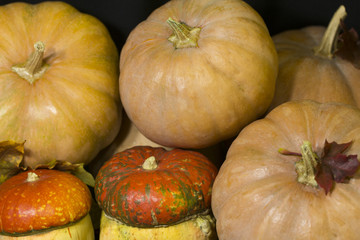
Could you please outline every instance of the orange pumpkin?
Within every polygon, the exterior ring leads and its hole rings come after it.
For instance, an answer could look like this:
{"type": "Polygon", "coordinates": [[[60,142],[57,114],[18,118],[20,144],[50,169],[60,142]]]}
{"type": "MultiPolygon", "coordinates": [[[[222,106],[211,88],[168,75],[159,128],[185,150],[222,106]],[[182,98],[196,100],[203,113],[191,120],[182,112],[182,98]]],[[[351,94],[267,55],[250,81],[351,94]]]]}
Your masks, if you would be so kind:
{"type": "Polygon", "coordinates": [[[240,129],[263,114],[269,106],[273,96],[278,66],[276,50],[263,20],[256,11],[242,0],[172,0],[157,9],[131,32],[121,52],[120,61],[120,95],[125,110],[131,120],[145,137],[163,146],[182,148],[205,148],[236,135],[240,129]]]}
{"type": "MultiPolygon", "coordinates": [[[[285,31],[272,37],[279,56],[279,72],[277,80],[275,95],[270,108],[271,109],[287,101],[309,99],[321,102],[337,102],[360,106],[360,80],[360,69],[354,66],[353,62],[340,57],[341,48],[349,44],[349,42],[342,42],[340,36],[344,36],[345,32],[340,29],[341,20],[345,20],[346,14],[345,6],[341,6],[335,14],[329,24],[328,28],[321,26],[309,26],[301,29],[285,31]]],[[[347,54],[357,54],[352,51],[347,54]]]]}
{"type": "Polygon", "coordinates": [[[23,172],[10,178],[0,185],[0,239],[3,240],[17,239],[21,240],[32,239],[76,239],[80,240],[87,239],[94,239],[94,230],[89,213],[92,201],[92,197],[88,188],[80,179],[68,173],[55,170],[38,169],[29,171],[23,172]]]}
{"type": "Polygon", "coordinates": [[[99,151],[111,143],[119,130],[121,118],[121,108],[118,87],[118,51],[108,31],[100,21],[89,15],[81,13],[67,3],[50,1],[32,5],[18,2],[9,4],[0,7],[0,31],[2,36],[0,43],[0,141],[12,140],[16,142],[25,142],[25,165],[34,168],[39,165],[48,163],[53,160],[65,160],[72,163],[89,163],[99,151]]]}
{"type": "Polygon", "coordinates": [[[358,172],[360,151],[360,110],[355,107],[339,103],[327,103],[322,104],[312,101],[284,103],[273,110],[263,119],[254,122],[245,127],[231,145],[224,163],[221,167],[213,186],[212,207],[215,216],[219,238],[223,240],[244,239],[266,239],[270,240],[307,239],[321,239],[326,240],[341,239],[354,240],[359,239],[358,230],[360,226],[360,180],[358,172]],[[345,170],[350,172],[343,181],[339,181],[338,177],[342,177],[345,170]],[[328,166],[335,164],[332,168],[328,166]]]}

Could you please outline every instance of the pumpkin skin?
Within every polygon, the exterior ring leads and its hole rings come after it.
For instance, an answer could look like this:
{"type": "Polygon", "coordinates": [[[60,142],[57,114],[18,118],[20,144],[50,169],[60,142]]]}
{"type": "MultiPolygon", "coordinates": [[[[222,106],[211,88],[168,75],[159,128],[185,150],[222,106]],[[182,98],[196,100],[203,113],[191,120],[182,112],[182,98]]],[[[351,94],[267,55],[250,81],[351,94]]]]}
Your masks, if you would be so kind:
{"type": "Polygon", "coordinates": [[[167,147],[196,149],[210,146],[236,135],[242,127],[262,115],[270,105],[273,96],[278,66],[276,50],[263,20],[256,11],[243,1],[237,0],[172,0],[157,9],[144,21],[134,28],[128,37],[120,56],[120,96],[125,110],[131,120],[143,135],[157,143],[167,147]],[[170,18],[185,23],[190,27],[201,28],[195,47],[174,46],[168,39],[174,32],[167,22],[170,18]]]}
{"type": "Polygon", "coordinates": [[[212,208],[216,221],[219,239],[320,239],[358,239],[357,231],[360,226],[360,182],[358,173],[347,183],[337,183],[331,193],[326,195],[324,189],[308,186],[297,182],[294,163],[300,158],[293,156],[282,155],[278,151],[280,147],[292,151],[299,152],[304,140],[310,141],[315,151],[321,151],[325,141],[341,143],[353,141],[346,154],[360,155],[360,110],[355,107],[339,103],[326,103],[322,104],[312,101],[295,101],[283,104],[274,109],[263,119],[254,122],[245,127],[232,144],[225,160],[214,183],[212,199],[212,208]]]}
{"type": "Polygon", "coordinates": [[[92,201],[92,197],[88,188],[81,180],[69,173],[56,170],[38,169],[20,173],[10,178],[0,185],[0,239],[14,239],[20,237],[20,239],[59,239],[58,237],[64,237],[60,239],[73,239],[76,235],[80,237],[77,239],[94,239],[94,232],[93,227],[89,213],[92,201]]]}
{"type": "Polygon", "coordinates": [[[271,109],[287,101],[308,99],[323,103],[330,102],[336,102],[350,104],[356,106],[360,106],[360,93],[356,90],[360,88],[359,77],[360,79],[360,69],[356,68],[350,61],[345,60],[334,54],[336,49],[322,53],[317,53],[316,49],[320,46],[327,28],[320,26],[308,26],[308,27],[286,31],[273,36],[273,40],[278,53],[279,61],[279,70],[274,98],[270,108],[271,109]]]}
{"type": "Polygon", "coordinates": [[[0,30],[3,36],[0,45],[0,117],[0,141],[12,140],[18,142],[26,141],[24,164],[34,169],[39,165],[46,164],[52,160],[65,160],[72,163],[89,163],[101,149],[110,144],[115,137],[120,127],[121,119],[121,107],[118,89],[118,53],[116,47],[104,25],[94,17],[79,12],[71,6],[62,2],[44,2],[34,5],[23,3],[12,3],[0,7],[0,30]],[[26,62],[34,51],[40,54],[41,45],[35,45],[38,50],[34,50],[34,44],[39,41],[44,43],[43,61],[48,67],[40,78],[31,83],[13,71],[13,67],[26,62]]]}
{"type": "Polygon", "coordinates": [[[150,227],[174,224],[180,222],[189,217],[208,211],[211,203],[211,191],[213,182],[217,173],[217,169],[205,156],[199,153],[187,150],[175,149],[168,151],[160,147],[156,148],[143,146],[137,146],[116,154],[108,161],[103,165],[95,179],[95,198],[105,214],[127,225],[138,227],[150,227]],[[154,169],[147,168],[143,165],[150,157],[154,157],[156,162],[154,169]]]}

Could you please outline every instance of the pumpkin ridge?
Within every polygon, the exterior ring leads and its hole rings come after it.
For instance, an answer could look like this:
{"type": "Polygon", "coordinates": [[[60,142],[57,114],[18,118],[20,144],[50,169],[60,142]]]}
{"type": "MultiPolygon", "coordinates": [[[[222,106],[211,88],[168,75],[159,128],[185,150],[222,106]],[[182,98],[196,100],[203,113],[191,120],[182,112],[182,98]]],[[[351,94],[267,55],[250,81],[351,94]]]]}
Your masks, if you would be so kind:
{"type": "MultiPolygon", "coordinates": [[[[347,77],[344,70],[342,69],[340,65],[340,61],[336,61],[335,64],[339,73],[342,77],[342,79],[346,85],[347,90],[348,94],[348,97],[350,94],[353,103],[356,103],[356,99],[355,97],[356,91],[351,91],[352,87],[351,88],[351,83],[352,79],[347,77]]],[[[357,78],[356,80],[358,80],[357,78]]]]}

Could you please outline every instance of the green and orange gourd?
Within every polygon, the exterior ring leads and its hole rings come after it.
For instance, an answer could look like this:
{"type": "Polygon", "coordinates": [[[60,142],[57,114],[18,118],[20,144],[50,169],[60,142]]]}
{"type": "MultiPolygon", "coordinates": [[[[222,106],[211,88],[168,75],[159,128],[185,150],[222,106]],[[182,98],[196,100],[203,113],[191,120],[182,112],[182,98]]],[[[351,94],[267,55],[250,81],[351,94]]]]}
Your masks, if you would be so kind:
{"type": "Polygon", "coordinates": [[[217,173],[216,167],[203,155],[197,152],[175,149],[168,151],[160,147],[154,147],[137,146],[118,153],[103,165],[96,177],[95,190],[96,199],[103,212],[101,220],[100,239],[157,239],[216,239],[215,223],[210,209],[212,185],[217,173]]]}

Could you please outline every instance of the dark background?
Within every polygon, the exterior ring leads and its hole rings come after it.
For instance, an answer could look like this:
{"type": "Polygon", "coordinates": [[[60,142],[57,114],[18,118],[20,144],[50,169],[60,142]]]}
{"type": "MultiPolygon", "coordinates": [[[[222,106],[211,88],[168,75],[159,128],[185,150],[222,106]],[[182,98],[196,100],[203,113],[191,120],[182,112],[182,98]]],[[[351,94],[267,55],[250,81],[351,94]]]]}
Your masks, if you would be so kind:
{"type": "MultiPolygon", "coordinates": [[[[360,1],[358,0],[270,0],[244,0],[248,3],[261,15],[266,23],[271,35],[290,29],[295,29],[311,25],[321,25],[326,26],[333,14],[341,4],[345,5],[348,15],[345,22],[348,27],[353,27],[360,33],[360,1]]],[[[82,12],[90,14],[96,17],[106,25],[112,36],[120,51],[129,33],[137,24],[146,19],[149,14],[155,9],[167,2],[166,0],[71,0],[63,0],[82,12]]],[[[23,0],[24,2],[33,3],[43,2],[38,0],[23,0]]],[[[1,5],[13,2],[8,0],[0,0],[1,5]]]]}

